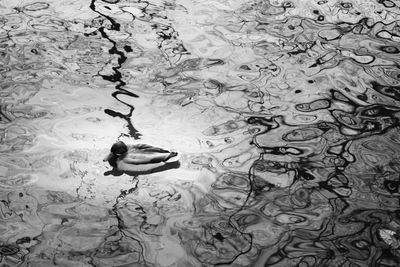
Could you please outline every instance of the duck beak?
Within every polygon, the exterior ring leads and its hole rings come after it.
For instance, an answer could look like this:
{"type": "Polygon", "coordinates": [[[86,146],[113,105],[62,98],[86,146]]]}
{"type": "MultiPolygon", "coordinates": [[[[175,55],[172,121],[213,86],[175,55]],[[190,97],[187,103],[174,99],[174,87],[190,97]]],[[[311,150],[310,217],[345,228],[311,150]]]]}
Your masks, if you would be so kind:
{"type": "Polygon", "coordinates": [[[111,160],[112,156],[113,158],[113,153],[109,153],[103,160],[104,162],[107,161],[111,160]]]}

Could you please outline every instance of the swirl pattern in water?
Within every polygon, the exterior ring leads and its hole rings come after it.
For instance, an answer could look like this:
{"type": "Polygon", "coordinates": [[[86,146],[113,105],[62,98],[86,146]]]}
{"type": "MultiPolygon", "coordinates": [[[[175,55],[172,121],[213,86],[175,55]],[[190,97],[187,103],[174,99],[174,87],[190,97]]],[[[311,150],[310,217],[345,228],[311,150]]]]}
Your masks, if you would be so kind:
{"type": "Polygon", "coordinates": [[[399,125],[400,97],[400,2],[392,0],[289,0],[218,1],[150,0],[23,1],[1,0],[0,5],[0,199],[0,266],[297,266],[400,266],[400,148],[399,125]],[[103,159],[116,139],[175,149],[181,154],[180,167],[161,172],[137,175],[115,175],[103,159]]]}

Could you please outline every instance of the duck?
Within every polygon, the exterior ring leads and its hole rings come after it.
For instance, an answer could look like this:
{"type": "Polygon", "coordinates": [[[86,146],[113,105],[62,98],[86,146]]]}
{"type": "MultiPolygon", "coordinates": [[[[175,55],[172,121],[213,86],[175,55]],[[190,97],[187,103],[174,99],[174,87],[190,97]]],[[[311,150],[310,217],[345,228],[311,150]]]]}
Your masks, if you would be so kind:
{"type": "Polygon", "coordinates": [[[161,148],[152,146],[145,144],[140,144],[126,145],[123,141],[118,141],[112,145],[110,152],[104,159],[103,161],[108,161],[111,166],[115,169],[119,171],[126,172],[133,172],[137,173],[146,172],[150,172],[164,167],[169,164],[179,161],[179,155],[177,152],[171,151],[161,148]]]}

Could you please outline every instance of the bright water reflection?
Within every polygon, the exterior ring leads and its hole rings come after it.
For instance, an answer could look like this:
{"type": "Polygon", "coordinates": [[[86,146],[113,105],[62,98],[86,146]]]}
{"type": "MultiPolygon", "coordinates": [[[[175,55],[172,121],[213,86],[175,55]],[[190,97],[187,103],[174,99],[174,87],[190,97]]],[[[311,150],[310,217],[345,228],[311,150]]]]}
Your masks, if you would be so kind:
{"type": "Polygon", "coordinates": [[[317,1],[308,0],[278,1],[132,1],[124,0],[60,1],[51,0],[42,2],[2,0],[0,4],[0,141],[0,256],[2,266],[270,266],[400,266],[400,238],[399,181],[400,161],[399,114],[400,89],[399,52],[400,30],[398,2],[389,0],[317,1]],[[110,167],[101,161],[117,139],[133,142],[142,142],[178,150],[182,155],[180,168],[147,175],[110,175],[110,167]]]}

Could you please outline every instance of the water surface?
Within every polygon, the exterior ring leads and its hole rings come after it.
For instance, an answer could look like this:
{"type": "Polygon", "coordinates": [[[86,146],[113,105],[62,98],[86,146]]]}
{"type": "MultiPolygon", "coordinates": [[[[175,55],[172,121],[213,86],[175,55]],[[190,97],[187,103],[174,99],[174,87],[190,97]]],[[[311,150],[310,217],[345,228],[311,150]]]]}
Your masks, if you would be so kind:
{"type": "Polygon", "coordinates": [[[97,0],[87,1],[25,1],[1,0],[0,5],[0,254],[1,266],[354,266],[400,266],[400,214],[399,203],[400,141],[399,132],[400,72],[399,43],[400,39],[399,2],[390,0],[308,1],[196,1],[192,0],[150,1],[97,0]],[[182,156],[179,168],[143,175],[116,175],[102,159],[116,140],[132,143],[145,143],[177,150],[182,156]]]}

